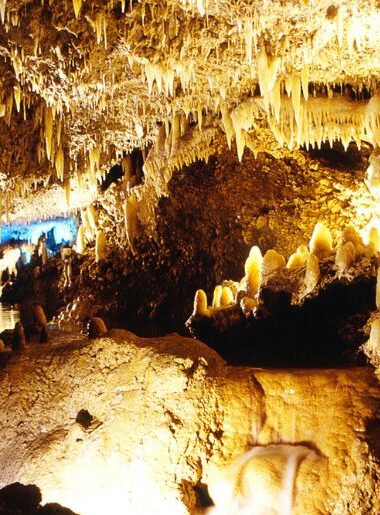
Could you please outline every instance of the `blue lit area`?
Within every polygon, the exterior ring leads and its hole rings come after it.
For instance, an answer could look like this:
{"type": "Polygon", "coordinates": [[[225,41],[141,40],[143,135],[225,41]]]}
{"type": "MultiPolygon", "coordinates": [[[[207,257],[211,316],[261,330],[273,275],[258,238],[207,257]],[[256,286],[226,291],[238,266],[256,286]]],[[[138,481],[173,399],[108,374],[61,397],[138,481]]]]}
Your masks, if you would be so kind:
{"type": "Polygon", "coordinates": [[[76,218],[71,217],[69,218],[60,218],[43,221],[38,221],[25,225],[14,224],[10,225],[3,225],[1,231],[1,244],[7,243],[13,240],[18,241],[26,241],[35,245],[42,233],[45,233],[47,248],[52,251],[57,250],[63,243],[70,244],[75,240],[78,226],[76,218]]]}

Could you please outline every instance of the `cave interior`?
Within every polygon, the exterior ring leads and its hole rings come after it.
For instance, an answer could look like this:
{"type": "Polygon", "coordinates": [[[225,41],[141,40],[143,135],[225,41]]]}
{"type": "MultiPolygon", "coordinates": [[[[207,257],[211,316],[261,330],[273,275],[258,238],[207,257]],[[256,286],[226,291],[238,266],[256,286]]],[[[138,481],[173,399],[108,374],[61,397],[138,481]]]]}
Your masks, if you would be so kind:
{"type": "Polygon", "coordinates": [[[0,511],[4,515],[127,513],[131,514],[298,515],[380,514],[380,69],[380,1],[369,0],[0,0],[0,221],[1,323],[11,313],[0,339],[0,511]]]}

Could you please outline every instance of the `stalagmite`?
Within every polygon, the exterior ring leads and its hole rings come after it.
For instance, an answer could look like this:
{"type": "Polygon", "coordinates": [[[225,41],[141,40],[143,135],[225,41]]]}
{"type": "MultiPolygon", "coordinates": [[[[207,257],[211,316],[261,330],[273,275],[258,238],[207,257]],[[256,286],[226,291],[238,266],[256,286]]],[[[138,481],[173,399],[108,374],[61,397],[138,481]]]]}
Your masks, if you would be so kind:
{"type": "Polygon", "coordinates": [[[85,243],[85,229],[83,224],[81,224],[78,229],[76,241],[76,252],[79,254],[83,254],[85,249],[86,244],[85,243]]]}
{"type": "Polygon", "coordinates": [[[258,302],[254,299],[248,296],[244,296],[240,301],[240,307],[243,313],[247,316],[251,315],[252,313],[258,305],[258,302]]]}
{"type": "Polygon", "coordinates": [[[253,298],[257,295],[262,281],[262,272],[263,260],[262,255],[260,250],[258,246],[253,246],[250,251],[249,255],[245,263],[245,280],[246,290],[249,295],[253,298]]]}
{"type": "Polygon", "coordinates": [[[219,308],[221,305],[221,297],[223,288],[221,285],[217,285],[214,289],[213,296],[212,307],[215,308],[219,308]]]}
{"type": "Polygon", "coordinates": [[[269,249],[266,253],[263,258],[263,278],[267,278],[271,275],[276,271],[282,269],[286,267],[286,262],[284,257],[273,249],[269,249]]]}
{"type": "Polygon", "coordinates": [[[87,335],[90,339],[99,337],[104,336],[107,334],[108,330],[102,318],[98,317],[91,317],[87,324],[87,335]]]}
{"type": "Polygon", "coordinates": [[[222,307],[230,305],[234,303],[234,295],[231,289],[227,286],[223,286],[222,289],[220,297],[220,304],[222,307]]]}
{"type": "Polygon", "coordinates": [[[208,307],[207,300],[207,296],[205,292],[200,289],[196,291],[194,301],[194,307],[193,311],[192,316],[204,316],[209,317],[211,313],[208,307]]]}
{"type": "Polygon", "coordinates": [[[319,259],[323,259],[330,256],[332,252],[332,243],[333,245],[332,236],[330,231],[322,222],[317,222],[314,228],[312,236],[310,240],[309,245],[310,253],[316,255],[319,259]]]}
{"type": "Polygon", "coordinates": [[[372,363],[379,363],[380,357],[380,319],[376,318],[378,319],[373,320],[371,324],[370,334],[369,339],[364,346],[364,350],[367,355],[371,358],[372,363]]]}
{"type": "Polygon", "coordinates": [[[380,235],[379,228],[376,226],[371,226],[369,232],[368,237],[369,243],[373,245],[373,248],[375,252],[379,252],[380,250],[380,235]]]}
{"type": "Polygon", "coordinates": [[[317,256],[311,253],[307,261],[306,265],[306,269],[304,282],[305,286],[305,294],[312,292],[317,285],[320,278],[320,271],[319,262],[317,256]]]}
{"type": "Polygon", "coordinates": [[[106,236],[104,232],[100,230],[99,229],[96,233],[95,250],[95,262],[99,263],[98,262],[105,259],[107,256],[107,241],[106,236]]]}
{"type": "Polygon", "coordinates": [[[355,249],[354,244],[350,241],[349,241],[338,247],[335,258],[335,263],[337,270],[339,279],[345,274],[346,274],[349,268],[351,267],[355,260],[355,249]]]}
{"type": "Polygon", "coordinates": [[[344,243],[348,242],[352,242],[356,250],[360,248],[363,244],[363,243],[362,239],[360,235],[352,225],[349,225],[343,229],[341,237],[341,242],[344,243]]]}
{"type": "Polygon", "coordinates": [[[286,268],[291,270],[299,268],[305,266],[307,261],[310,254],[306,245],[303,244],[298,247],[295,253],[294,253],[290,256],[286,265],[286,268]]]}
{"type": "Polygon", "coordinates": [[[380,200],[380,148],[376,147],[372,153],[370,157],[370,164],[366,172],[365,182],[371,194],[376,200],[380,200]]]}

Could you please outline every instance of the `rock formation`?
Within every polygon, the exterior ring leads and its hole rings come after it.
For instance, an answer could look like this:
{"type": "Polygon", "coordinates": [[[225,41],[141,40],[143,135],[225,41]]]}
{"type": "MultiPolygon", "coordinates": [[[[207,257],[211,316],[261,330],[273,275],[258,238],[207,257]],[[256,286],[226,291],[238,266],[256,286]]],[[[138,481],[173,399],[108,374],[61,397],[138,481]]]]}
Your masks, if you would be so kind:
{"type": "Polygon", "coordinates": [[[0,247],[1,300],[25,308],[36,302],[48,315],[36,320],[45,332],[39,345],[33,345],[22,315],[14,334],[15,353],[3,346],[0,355],[0,481],[3,486],[17,481],[41,487],[44,502],[58,502],[83,515],[110,512],[122,504],[132,513],[187,513],[207,510],[208,493],[214,498],[213,515],[237,502],[242,507],[292,511],[306,515],[378,513],[378,382],[369,368],[335,369],[366,364],[366,357],[379,366],[380,163],[380,97],[379,93],[380,7],[376,1],[233,0],[0,0],[0,224],[41,220],[61,215],[74,217],[78,228],[75,245],[52,257],[42,235],[29,265],[22,262],[26,242],[14,241],[0,247]],[[176,335],[157,337],[173,330],[185,332],[184,323],[191,313],[188,328],[208,345],[176,335]],[[56,333],[47,345],[45,330],[53,316],[60,329],[78,333],[56,333]],[[108,328],[121,326],[156,338],[149,340],[108,328]],[[89,321],[90,342],[77,332],[89,321]]]}
{"type": "MultiPolygon", "coordinates": [[[[188,513],[202,506],[201,499],[207,485],[216,503],[220,498],[218,487],[226,467],[240,468],[245,458],[251,465],[231,477],[229,485],[242,481],[238,495],[243,496],[253,482],[264,486],[268,480],[262,467],[257,468],[245,453],[254,448],[263,450],[269,445],[306,446],[307,456],[300,461],[295,479],[294,514],[360,514],[377,512],[379,478],[377,438],[380,388],[369,369],[289,371],[261,370],[228,367],[218,355],[200,342],[174,335],[159,339],[139,339],[127,331],[112,330],[109,337],[73,344],[57,344],[45,349],[37,346],[12,357],[1,371],[1,407],[0,430],[5,437],[0,442],[0,482],[6,484],[17,481],[39,484],[44,502],[58,502],[78,513],[95,515],[122,506],[131,513],[188,513]]],[[[279,451],[273,459],[282,472],[284,460],[279,451]]],[[[267,487],[279,491],[272,479],[267,487]]]]}

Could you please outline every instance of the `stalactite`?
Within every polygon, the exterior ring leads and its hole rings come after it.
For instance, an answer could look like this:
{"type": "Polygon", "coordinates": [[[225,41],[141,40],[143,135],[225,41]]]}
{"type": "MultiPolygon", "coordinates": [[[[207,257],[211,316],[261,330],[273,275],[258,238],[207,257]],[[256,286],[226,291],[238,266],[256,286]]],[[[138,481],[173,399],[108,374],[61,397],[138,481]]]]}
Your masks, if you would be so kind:
{"type": "Polygon", "coordinates": [[[138,233],[138,204],[137,200],[136,195],[132,192],[124,204],[124,218],[125,228],[127,240],[132,252],[134,252],[134,241],[138,233]]]}
{"type": "Polygon", "coordinates": [[[62,147],[60,146],[57,151],[55,155],[55,166],[57,177],[59,180],[63,181],[64,177],[64,155],[62,147]]]}
{"type": "Polygon", "coordinates": [[[76,241],[76,252],[79,254],[84,254],[85,246],[86,246],[85,241],[85,228],[83,224],[81,224],[78,228],[77,236],[76,241]]]}
{"type": "Polygon", "coordinates": [[[5,20],[6,5],[7,1],[8,0],[0,0],[0,15],[1,23],[4,24],[5,20]]]}
{"type": "Polygon", "coordinates": [[[19,86],[17,85],[18,86],[14,86],[14,96],[16,108],[17,112],[20,112],[21,102],[21,90],[19,86]]]}
{"type": "Polygon", "coordinates": [[[232,121],[227,105],[223,102],[221,105],[221,109],[222,119],[224,130],[226,135],[227,143],[230,150],[231,148],[231,143],[235,133],[234,127],[232,121]]]}
{"type": "Polygon", "coordinates": [[[82,5],[82,0],[73,0],[73,6],[76,19],[77,18],[78,18],[82,5]]]}
{"type": "Polygon", "coordinates": [[[66,177],[64,184],[65,198],[67,208],[70,209],[71,205],[71,184],[70,177],[66,177]]]}
{"type": "Polygon", "coordinates": [[[46,154],[49,161],[52,153],[53,135],[53,116],[52,109],[46,105],[45,110],[45,136],[46,154]]]}

